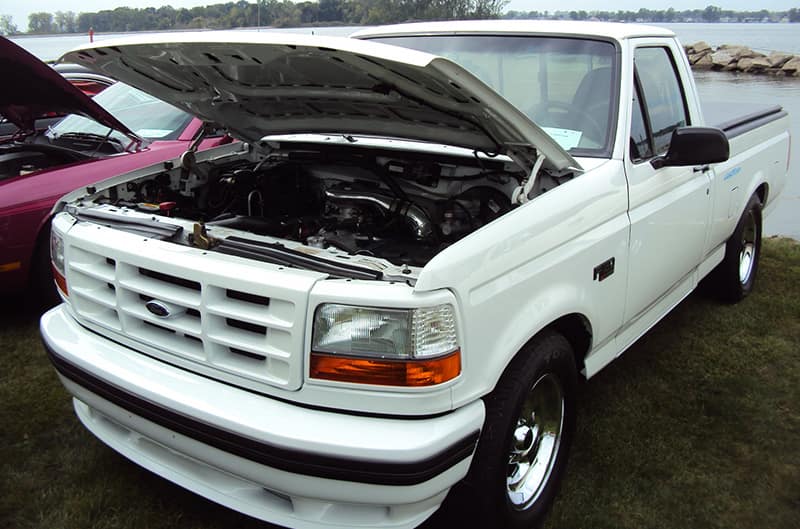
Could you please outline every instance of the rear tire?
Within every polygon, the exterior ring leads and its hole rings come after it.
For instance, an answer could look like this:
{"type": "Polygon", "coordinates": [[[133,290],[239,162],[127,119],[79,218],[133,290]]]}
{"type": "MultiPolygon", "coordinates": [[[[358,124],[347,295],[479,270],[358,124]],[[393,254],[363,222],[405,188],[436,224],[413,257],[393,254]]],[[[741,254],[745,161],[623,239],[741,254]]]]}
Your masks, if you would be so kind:
{"type": "Polygon", "coordinates": [[[714,295],[720,300],[727,303],[735,303],[740,301],[752,292],[755,284],[761,247],[762,225],[762,206],[758,196],[754,194],[749,200],[741,217],[733,233],[726,243],[725,259],[709,274],[710,286],[714,295]]]}
{"type": "Polygon", "coordinates": [[[452,517],[473,527],[528,529],[541,523],[549,510],[556,495],[566,467],[569,448],[574,435],[577,376],[572,348],[564,336],[552,331],[545,331],[529,342],[507,368],[492,393],[485,398],[486,419],[468,476],[453,491],[447,505],[452,517]]]}

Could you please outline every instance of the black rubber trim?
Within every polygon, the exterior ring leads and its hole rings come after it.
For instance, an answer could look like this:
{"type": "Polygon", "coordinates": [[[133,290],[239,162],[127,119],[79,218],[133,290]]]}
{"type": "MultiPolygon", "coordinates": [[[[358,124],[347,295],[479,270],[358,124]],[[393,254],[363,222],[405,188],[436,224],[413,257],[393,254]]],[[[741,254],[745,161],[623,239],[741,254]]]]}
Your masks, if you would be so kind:
{"type": "Polygon", "coordinates": [[[781,106],[775,105],[745,115],[740,117],[713,125],[722,130],[729,139],[733,138],[755,129],[765,124],[779,119],[788,115],[787,113],[781,106]]]}
{"type": "Polygon", "coordinates": [[[334,277],[373,280],[380,280],[383,273],[365,268],[343,263],[336,263],[297,251],[289,249],[278,243],[263,243],[233,236],[223,239],[213,250],[222,253],[270,263],[299,268],[304,268],[329,274],[334,277]]]}
{"type": "Polygon", "coordinates": [[[165,240],[172,238],[183,230],[182,226],[153,219],[149,219],[136,217],[127,217],[123,215],[115,215],[106,211],[89,209],[78,212],[76,216],[78,220],[91,222],[113,228],[134,233],[156,239],[165,240]]]}
{"type": "Polygon", "coordinates": [[[405,486],[422,483],[437,476],[471,455],[479,436],[479,431],[475,431],[428,459],[407,463],[371,462],[331,456],[278,447],[242,436],[193,419],[136,396],[85,371],[59,356],[45,342],[44,346],[52,363],[60,374],[102,398],[136,415],[168,429],[213,447],[260,464],[292,473],[337,480],[382,485],[405,486]]]}

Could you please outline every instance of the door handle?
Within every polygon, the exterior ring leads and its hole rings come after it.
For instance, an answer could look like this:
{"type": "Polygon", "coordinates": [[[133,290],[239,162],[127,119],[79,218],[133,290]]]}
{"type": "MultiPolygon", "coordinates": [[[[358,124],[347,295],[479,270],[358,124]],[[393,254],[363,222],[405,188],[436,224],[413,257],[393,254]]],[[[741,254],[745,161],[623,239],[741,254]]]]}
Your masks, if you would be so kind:
{"type": "Polygon", "coordinates": [[[704,165],[698,166],[693,168],[693,172],[697,173],[698,172],[702,172],[704,173],[709,171],[710,169],[710,165],[706,164],[704,165]]]}

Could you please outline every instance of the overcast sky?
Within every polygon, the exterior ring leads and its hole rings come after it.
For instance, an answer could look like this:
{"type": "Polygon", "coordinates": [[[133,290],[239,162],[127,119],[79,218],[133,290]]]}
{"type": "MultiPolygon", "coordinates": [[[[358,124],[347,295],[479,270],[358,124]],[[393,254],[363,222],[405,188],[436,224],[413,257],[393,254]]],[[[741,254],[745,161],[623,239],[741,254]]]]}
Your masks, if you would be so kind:
{"type": "MultiPolygon", "coordinates": [[[[637,10],[642,7],[653,9],[665,9],[672,7],[677,10],[703,8],[707,5],[715,5],[724,9],[743,10],[766,9],[772,11],[786,10],[797,6],[797,0],[765,0],[755,3],[750,0],[618,0],[611,7],[599,7],[597,0],[512,0],[508,6],[509,10],[527,11],[536,10],[542,11],[575,10],[637,10]]],[[[42,11],[53,13],[57,11],[92,12],[124,6],[141,8],[153,6],[170,5],[176,8],[203,5],[210,5],[227,1],[190,0],[18,0],[0,0],[0,14],[10,14],[20,30],[27,30],[29,13],[42,11]]]]}

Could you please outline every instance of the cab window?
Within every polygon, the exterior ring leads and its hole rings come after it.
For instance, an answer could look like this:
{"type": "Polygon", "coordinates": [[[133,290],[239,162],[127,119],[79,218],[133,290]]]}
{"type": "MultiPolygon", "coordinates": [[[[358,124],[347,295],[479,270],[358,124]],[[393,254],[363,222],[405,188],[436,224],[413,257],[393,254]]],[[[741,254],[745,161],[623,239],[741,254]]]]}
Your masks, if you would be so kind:
{"type": "Polygon", "coordinates": [[[643,47],[636,50],[634,55],[635,69],[635,80],[631,135],[631,156],[634,161],[667,153],[673,130],[690,124],[684,95],[671,52],[665,47],[643,47]]]}
{"type": "Polygon", "coordinates": [[[648,128],[645,122],[641,99],[638,93],[638,84],[634,88],[633,94],[632,107],[630,146],[630,151],[631,159],[635,162],[639,162],[651,158],[653,154],[651,137],[648,132],[648,128]]]}

